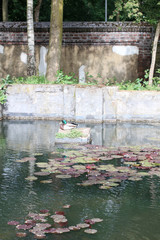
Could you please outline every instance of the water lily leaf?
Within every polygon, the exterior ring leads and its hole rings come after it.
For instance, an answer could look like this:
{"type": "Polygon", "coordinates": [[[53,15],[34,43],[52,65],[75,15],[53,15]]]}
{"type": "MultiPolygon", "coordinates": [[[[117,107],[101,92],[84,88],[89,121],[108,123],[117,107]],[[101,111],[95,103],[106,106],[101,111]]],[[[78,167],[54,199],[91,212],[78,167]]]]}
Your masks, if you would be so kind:
{"type": "Polygon", "coordinates": [[[69,178],[73,177],[70,175],[56,175],[56,178],[61,178],[62,179],[69,178]]]}
{"type": "Polygon", "coordinates": [[[44,154],[42,153],[34,153],[34,156],[42,156],[44,154]]]}
{"type": "Polygon", "coordinates": [[[51,174],[48,172],[35,172],[34,175],[39,176],[47,176],[51,174]]]}
{"type": "Polygon", "coordinates": [[[97,230],[95,229],[85,229],[84,232],[89,234],[93,234],[97,233],[97,230]]]}
{"type": "Polygon", "coordinates": [[[104,220],[100,218],[92,218],[91,220],[96,223],[102,222],[104,220]]]}
{"type": "Polygon", "coordinates": [[[99,160],[106,161],[113,160],[113,157],[101,156],[103,157],[98,157],[99,160]]]}
{"type": "Polygon", "coordinates": [[[37,167],[44,168],[50,167],[49,166],[49,164],[45,162],[38,162],[36,163],[37,167]]]}
{"type": "Polygon", "coordinates": [[[90,225],[86,223],[82,223],[75,225],[80,228],[86,228],[90,227],[90,225]]]}
{"type": "Polygon", "coordinates": [[[142,155],[140,156],[138,156],[138,161],[142,161],[146,159],[146,157],[142,155]]]}
{"type": "Polygon", "coordinates": [[[105,186],[115,187],[119,186],[119,183],[113,182],[107,182],[102,185],[105,186]]]}
{"type": "Polygon", "coordinates": [[[34,238],[39,239],[43,239],[47,236],[42,232],[36,232],[35,236],[34,237],[34,238]]]}
{"type": "Polygon", "coordinates": [[[129,177],[128,180],[135,181],[139,181],[143,179],[140,177],[138,177],[134,176],[136,177],[129,177]]]}
{"type": "Polygon", "coordinates": [[[74,230],[72,231],[79,230],[82,228],[75,226],[69,226],[69,230],[74,230]]]}
{"type": "Polygon", "coordinates": [[[16,235],[18,237],[26,237],[27,235],[27,233],[23,232],[17,232],[16,235]]]}
{"type": "Polygon", "coordinates": [[[156,166],[154,164],[146,160],[145,161],[141,161],[141,165],[144,167],[151,167],[156,166]]]}
{"type": "Polygon", "coordinates": [[[114,159],[123,158],[123,156],[119,155],[112,155],[110,156],[114,159]]]}
{"type": "Polygon", "coordinates": [[[49,213],[49,210],[47,209],[41,209],[40,212],[43,213],[49,213]]]}
{"type": "Polygon", "coordinates": [[[68,205],[65,205],[62,207],[67,209],[71,207],[71,205],[67,204],[68,205]]]}
{"type": "Polygon", "coordinates": [[[40,183],[49,184],[53,182],[53,180],[51,179],[47,180],[41,180],[40,183]]]}
{"type": "Polygon", "coordinates": [[[36,229],[37,227],[38,231],[40,231],[51,227],[51,224],[47,223],[37,223],[35,227],[33,228],[36,229]]]}
{"type": "Polygon", "coordinates": [[[117,183],[123,181],[121,179],[117,178],[112,178],[108,179],[108,182],[113,182],[117,183]]]}
{"type": "Polygon", "coordinates": [[[97,169],[101,171],[102,170],[109,171],[113,171],[113,172],[118,170],[114,167],[114,165],[109,164],[107,165],[100,165],[97,169]]]}
{"type": "Polygon", "coordinates": [[[31,229],[33,226],[32,225],[24,224],[22,225],[17,225],[16,228],[20,230],[20,229],[25,230],[31,229]]]}
{"type": "Polygon", "coordinates": [[[48,228],[50,229],[46,229],[42,232],[47,233],[56,233],[56,228],[48,228]]]}
{"type": "Polygon", "coordinates": [[[63,233],[70,232],[70,229],[68,228],[57,228],[56,231],[57,234],[62,234],[63,233]]]}
{"type": "Polygon", "coordinates": [[[37,177],[33,176],[29,176],[26,178],[25,179],[29,181],[34,181],[38,179],[37,177]]]}
{"type": "Polygon", "coordinates": [[[35,226],[36,225],[36,221],[34,220],[26,219],[25,222],[26,225],[30,225],[35,226]]]}
{"type": "Polygon", "coordinates": [[[147,172],[139,172],[135,175],[141,177],[145,176],[149,176],[150,174],[147,172]]]}
{"type": "Polygon", "coordinates": [[[63,215],[64,216],[65,215],[64,211],[56,211],[55,214],[58,215],[63,215]]]}
{"type": "Polygon", "coordinates": [[[105,189],[103,190],[107,189],[110,189],[111,187],[112,186],[103,185],[98,188],[100,189],[105,189]]]}
{"type": "Polygon", "coordinates": [[[6,224],[11,225],[16,225],[14,226],[19,225],[19,222],[17,221],[10,221],[6,224]]]}
{"type": "Polygon", "coordinates": [[[78,169],[85,169],[87,168],[83,165],[74,165],[73,168],[78,169]]]}

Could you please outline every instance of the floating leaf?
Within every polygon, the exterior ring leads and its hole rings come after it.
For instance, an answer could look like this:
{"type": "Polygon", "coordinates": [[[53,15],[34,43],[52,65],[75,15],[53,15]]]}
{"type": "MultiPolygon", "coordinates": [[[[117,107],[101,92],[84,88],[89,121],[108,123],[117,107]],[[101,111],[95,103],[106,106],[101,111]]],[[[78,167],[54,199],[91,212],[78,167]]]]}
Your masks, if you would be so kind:
{"type": "Polygon", "coordinates": [[[104,220],[100,218],[92,218],[91,220],[96,223],[102,222],[104,220]]]}
{"type": "Polygon", "coordinates": [[[53,180],[51,179],[47,180],[41,180],[40,183],[49,184],[53,182],[53,180]]]}
{"type": "Polygon", "coordinates": [[[23,225],[17,225],[16,228],[20,230],[20,229],[25,230],[26,230],[30,229],[34,226],[26,224],[21,224],[23,225]]]}
{"type": "Polygon", "coordinates": [[[48,213],[50,211],[47,209],[41,209],[40,212],[43,213],[48,213]]]}
{"type": "Polygon", "coordinates": [[[29,176],[26,178],[25,179],[29,181],[33,181],[37,180],[37,177],[33,176],[29,176]]]}
{"type": "Polygon", "coordinates": [[[68,228],[57,228],[56,231],[57,234],[62,234],[63,233],[70,232],[70,229],[68,228]]]}
{"type": "Polygon", "coordinates": [[[85,223],[82,223],[75,225],[79,228],[86,228],[90,226],[89,224],[85,223]]]}
{"type": "Polygon", "coordinates": [[[134,176],[136,177],[129,177],[128,180],[135,181],[139,181],[143,179],[140,177],[138,177],[134,176]]]}
{"type": "Polygon", "coordinates": [[[36,163],[37,167],[44,168],[46,168],[50,165],[48,163],[44,162],[38,162],[36,163]]]}
{"type": "Polygon", "coordinates": [[[61,178],[62,179],[69,178],[73,177],[70,175],[56,175],[56,178],[61,178]]]}
{"type": "Polygon", "coordinates": [[[6,224],[11,225],[18,225],[20,223],[17,221],[10,221],[6,224]]]}
{"type": "Polygon", "coordinates": [[[26,237],[28,235],[24,232],[17,232],[16,235],[18,237],[26,237]]]}
{"type": "Polygon", "coordinates": [[[62,207],[67,209],[71,207],[71,205],[67,204],[69,205],[65,205],[62,207]]]}
{"type": "Polygon", "coordinates": [[[34,156],[42,156],[44,154],[42,153],[34,153],[34,156]]]}
{"type": "Polygon", "coordinates": [[[70,225],[69,230],[74,230],[72,231],[79,230],[82,228],[76,226],[71,226],[70,225]]]}
{"type": "Polygon", "coordinates": [[[47,176],[51,174],[48,172],[35,172],[34,175],[39,176],[47,176]]]}
{"type": "Polygon", "coordinates": [[[85,229],[84,232],[89,234],[93,234],[97,233],[97,230],[95,229],[85,229]]]}

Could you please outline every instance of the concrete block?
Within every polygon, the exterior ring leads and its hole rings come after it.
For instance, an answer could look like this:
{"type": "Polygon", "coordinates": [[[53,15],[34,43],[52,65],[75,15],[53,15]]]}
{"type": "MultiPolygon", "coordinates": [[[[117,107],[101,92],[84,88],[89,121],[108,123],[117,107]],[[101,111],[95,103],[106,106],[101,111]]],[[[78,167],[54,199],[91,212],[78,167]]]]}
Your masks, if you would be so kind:
{"type": "Polygon", "coordinates": [[[91,86],[93,87],[88,87],[76,88],[76,120],[81,121],[102,121],[102,111],[103,113],[102,106],[103,101],[102,94],[102,88],[98,88],[91,86]]]}
{"type": "Polygon", "coordinates": [[[76,91],[76,87],[74,86],[69,86],[65,85],[63,89],[63,96],[64,102],[63,111],[63,115],[64,119],[73,120],[71,119],[75,120],[75,107],[76,101],[75,97],[76,91]]]}
{"type": "Polygon", "coordinates": [[[160,106],[159,104],[160,100],[160,96],[159,92],[153,91],[121,91],[117,92],[117,120],[125,121],[138,120],[142,121],[147,120],[152,120],[159,121],[160,119],[160,106]]]}
{"type": "Polygon", "coordinates": [[[117,101],[116,96],[118,89],[118,87],[104,87],[103,90],[103,119],[104,121],[109,120],[111,120],[116,119],[117,115],[117,101]]]}

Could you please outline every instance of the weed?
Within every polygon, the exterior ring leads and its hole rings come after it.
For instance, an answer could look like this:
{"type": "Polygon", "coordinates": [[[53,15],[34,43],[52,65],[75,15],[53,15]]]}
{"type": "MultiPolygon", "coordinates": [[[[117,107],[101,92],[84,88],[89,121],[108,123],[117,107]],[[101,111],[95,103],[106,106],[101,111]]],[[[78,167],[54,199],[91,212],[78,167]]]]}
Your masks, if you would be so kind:
{"type": "Polygon", "coordinates": [[[58,71],[56,76],[57,78],[55,82],[53,83],[56,84],[70,84],[68,85],[73,84],[78,84],[79,80],[78,82],[78,78],[76,78],[74,73],[71,73],[70,77],[69,75],[66,75],[62,72],[64,71],[58,71]]]}
{"type": "Polygon", "coordinates": [[[56,138],[67,138],[65,137],[70,138],[74,138],[83,137],[82,131],[81,133],[80,131],[76,129],[73,129],[68,132],[66,134],[65,132],[63,133],[58,133],[56,134],[56,138]]]}

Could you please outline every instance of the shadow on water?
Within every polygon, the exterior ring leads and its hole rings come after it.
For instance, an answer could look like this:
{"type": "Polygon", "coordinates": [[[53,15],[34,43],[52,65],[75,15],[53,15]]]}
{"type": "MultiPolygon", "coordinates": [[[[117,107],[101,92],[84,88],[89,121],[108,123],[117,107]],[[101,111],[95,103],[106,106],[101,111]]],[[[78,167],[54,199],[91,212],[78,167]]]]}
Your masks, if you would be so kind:
{"type": "MultiPolygon", "coordinates": [[[[97,186],[87,187],[83,187],[76,184],[81,180],[79,178],[63,180],[52,177],[53,182],[50,184],[43,184],[38,181],[32,182],[25,181],[25,178],[34,174],[38,169],[34,161],[23,163],[17,163],[16,160],[25,157],[29,157],[36,153],[43,153],[43,155],[37,155],[37,160],[41,162],[47,161],[50,153],[56,149],[55,142],[55,134],[59,128],[59,121],[2,121],[0,124],[0,222],[0,240],[17,240],[15,226],[8,226],[7,221],[16,220],[23,222],[29,212],[39,212],[40,209],[48,209],[53,212],[58,210],[62,210],[61,207],[66,204],[70,204],[71,208],[65,211],[71,226],[81,222],[87,218],[99,217],[103,219],[103,223],[98,223],[95,227],[99,232],[94,235],[86,235],[83,231],[79,231],[62,235],[47,236],[47,239],[68,240],[89,240],[93,239],[98,240],[159,240],[160,236],[159,224],[160,220],[160,208],[159,204],[160,198],[160,179],[156,177],[149,179],[146,177],[143,181],[137,182],[125,181],[118,187],[108,190],[100,190],[97,186]]],[[[133,124],[127,123],[125,124],[80,124],[80,127],[91,127],[92,144],[97,145],[102,145],[110,147],[129,146],[160,146],[160,125],[152,124],[133,124]]],[[[35,239],[31,234],[25,238],[29,240],[35,239]]]]}

